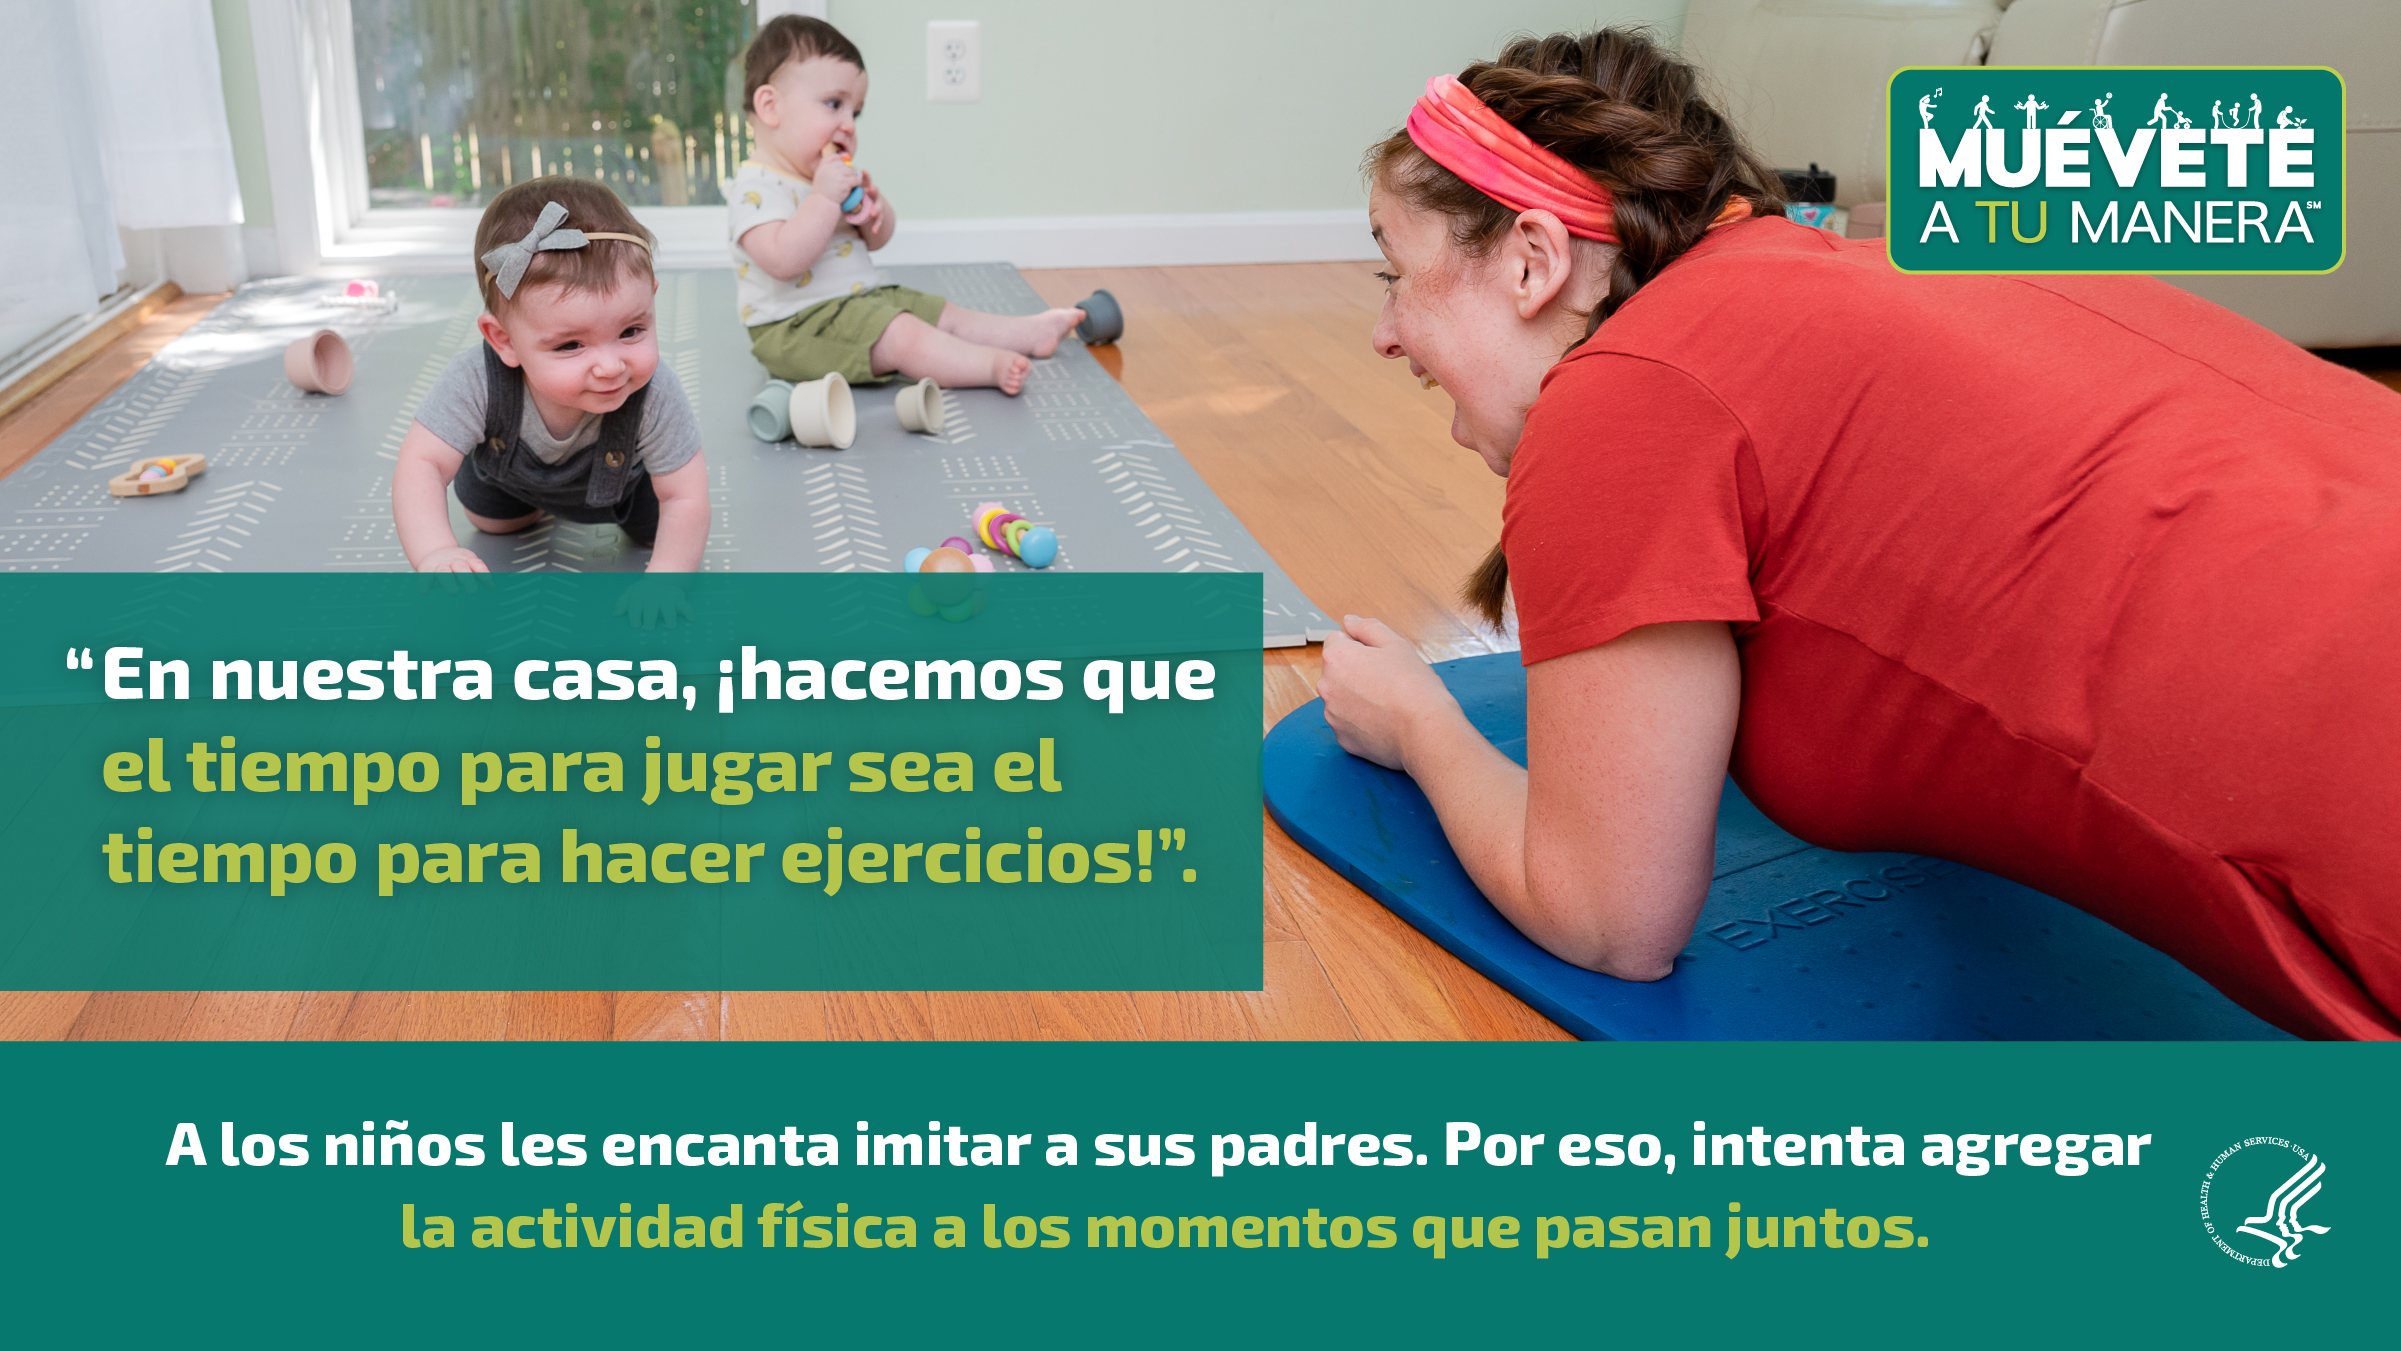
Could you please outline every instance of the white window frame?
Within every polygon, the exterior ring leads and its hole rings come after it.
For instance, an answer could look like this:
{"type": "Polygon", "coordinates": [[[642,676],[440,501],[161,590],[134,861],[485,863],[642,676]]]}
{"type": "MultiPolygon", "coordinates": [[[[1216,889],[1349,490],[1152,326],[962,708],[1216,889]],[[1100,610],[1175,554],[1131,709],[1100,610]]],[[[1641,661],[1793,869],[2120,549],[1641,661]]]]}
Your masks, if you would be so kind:
{"type": "MultiPolygon", "coordinates": [[[[383,208],[370,206],[350,0],[250,0],[280,272],[301,275],[341,275],[358,271],[466,271],[479,213],[471,209],[383,208]]],[[[658,264],[679,267],[729,266],[723,207],[634,207],[635,216],[659,238],[658,264]]]]}

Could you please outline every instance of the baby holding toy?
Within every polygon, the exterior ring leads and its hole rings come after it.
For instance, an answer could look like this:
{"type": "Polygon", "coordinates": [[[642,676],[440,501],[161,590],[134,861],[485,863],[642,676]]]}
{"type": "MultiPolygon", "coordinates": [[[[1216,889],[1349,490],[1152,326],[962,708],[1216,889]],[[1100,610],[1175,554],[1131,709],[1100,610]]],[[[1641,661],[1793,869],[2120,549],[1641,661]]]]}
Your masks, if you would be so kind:
{"type": "MultiPolygon", "coordinates": [[[[652,548],[649,572],[697,571],[710,529],[708,483],[697,418],[673,373],[659,366],[650,236],[609,188],[587,180],[546,176],[503,190],[485,209],[474,244],[485,311],[477,321],[483,341],[452,360],[422,402],[399,449],[391,496],[400,541],[414,569],[429,572],[484,572],[487,565],[454,537],[445,496],[453,490],[474,527],[496,535],[522,531],[548,515],[571,521],[615,523],[633,543],[652,548]]],[[[680,609],[680,590],[639,584],[619,606],[641,624],[680,609]]]]}
{"type": "Polygon", "coordinates": [[[869,175],[851,164],[869,79],[857,46],[823,20],[785,14],[762,27],[745,57],[745,87],[757,158],[738,167],[728,188],[729,226],[741,320],[750,329],[755,357],[777,378],[799,382],[839,372],[849,384],[875,383],[896,374],[953,387],[996,386],[1011,396],[1021,392],[1033,357],[1047,357],[1085,314],[1078,309],[1051,309],[1032,316],[1001,316],[964,309],[934,295],[886,283],[867,255],[890,241],[895,217],[869,175]]]}

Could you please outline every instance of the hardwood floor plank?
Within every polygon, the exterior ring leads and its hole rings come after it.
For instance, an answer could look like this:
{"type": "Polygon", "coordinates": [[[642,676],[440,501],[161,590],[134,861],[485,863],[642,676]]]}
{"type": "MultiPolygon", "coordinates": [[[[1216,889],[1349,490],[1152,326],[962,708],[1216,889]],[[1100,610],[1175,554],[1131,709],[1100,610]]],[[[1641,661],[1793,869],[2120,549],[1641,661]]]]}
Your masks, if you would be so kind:
{"type": "Polygon", "coordinates": [[[1143,1029],[1130,993],[1120,992],[1038,992],[1029,997],[1041,1040],[1143,1040],[1143,1029]]]}
{"type": "Polygon", "coordinates": [[[354,992],[309,992],[304,995],[286,1036],[291,1040],[340,1040],[342,1029],[357,998],[354,992]]]}
{"type": "Polygon", "coordinates": [[[197,992],[139,992],[107,991],[92,993],[68,1033],[66,1040],[164,1040],[172,1038],[191,1008],[197,992]]]}
{"type": "Polygon", "coordinates": [[[828,1038],[832,1040],[873,1041],[901,1040],[918,1041],[933,1040],[932,1015],[928,996],[922,992],[829,992],[825,997],[828,1038]]]}
{"type": "Polygon", "coordinates": [[[505,1038],[514,1041],[583,1041],[612,1039],[615,1023],[615,995],[610,992],[515,992],[508,996],[505,1038]]]}
{"type": "Polygon", "coordinates": [[[1423,957],[1432,944],[1380,906],[1346,886],[1337,896],[1345,903],[1355,896],[1363,905],[1334,904],[1322,884],[1331,878],[1320,863],[1276,829],[1267,835],[1265,865],[1267,875],[1336,988],[1360,1037],[1368,1039],[1453,1040],[1468,1037],[1468,1030],[1453,1011],[1423,957]]]}
{"type": "Polygon", "coordinates": [[[339,1040],[368,1041],[401,1039],[409,1002],[414,996],[408,992],[379,991],[361,991],[351,998],[336,1035],[339,1040]]]}
{"type": "Polygon", "coordinates": [[[939,1040],[1027,1041],[1040,1039],[1040,1028],[1034,1013],[1032,997],[1024,992],[929,992],[929,1025],[932,1037],[939,1040]]]}
{"type": "Polygon", "coordinates": [[[405,1006],[397,1036],[402,1040],[447,1040],[474,1041],[503,1039],[507,1029],[507,1016],[511,995],[507,992],[480,992],[441,991],[412,993],[405,1006]]]}
{"type": "Polygon", "coordinates": [[[1145,1039],[1156,1041],[1251,1040],[1256,1038],[1248,1007],[1249,992],[1136,992],[1131,996],[1145,1039]]]}
{"type": "Polygon", "coordinates": [[[0,993],[0,1041],[41,1041],[66,1039],[92,996],[89,992],[24,991],[0,993]]]}
{"type": "Polygon", "coordinates": [[[721,1012],[719,995],[714,992],[673,992],[637,991],[616,994],[611,1038],[621,1041],[652,1040],[706,1041],[719,1039],[721,1012]]]}
{"type": "Polygon", "coordinates": [[[1443,953],[1444,962],[1429,964],[1446,997],[1470,1037],[1481,1040],[1575,1040],[1573,1035],[1465,964],[1443,953]]]}
{"type": "Polygon", "coordinates": [[[1240,994],[1257,1040],[1357,1040],[1359,1035],[1325,971],[1306,942],[1271,942],[1264,944],[1265,989],[1257,994],[1240,994]]]}
{"type": "Polygon", "coordinates": [[[829,1037],[825,994],[821,992],[741,991],[726,993],[725,1037],[729,1040],[823,1041],[829,1037]]]}
{"type": "Polygon", "coordinates": [[[178,1040],[281,1040],[287,1038],[307,996],[301,992],[202,992],[197,995],[175,1035],[178,1040]]]}
{"type": "Polygon", "coordinates": [[[107,344],[95,354],[0,416],[0,478],[14,471],[106,397],[167,344],[205,316],[231,293],[180,296],[107,344]]]}

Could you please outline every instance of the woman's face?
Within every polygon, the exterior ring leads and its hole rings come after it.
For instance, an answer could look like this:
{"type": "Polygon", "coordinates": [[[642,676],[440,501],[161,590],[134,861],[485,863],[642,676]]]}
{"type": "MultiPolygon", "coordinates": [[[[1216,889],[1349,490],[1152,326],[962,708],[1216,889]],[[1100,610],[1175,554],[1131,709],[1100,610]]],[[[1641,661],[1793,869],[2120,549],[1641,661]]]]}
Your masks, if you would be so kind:
{"type": "Polygon", "coordinates": [[[1387,261],[1385,301],[1371,341],[1387,359],[1406,359],[1413,375],[1432,378],[1454,399],[1453,440],[1477,452],[1494,473],[1504,477],[1544,375],[1583,330],[1583,319],[1569,301],[1582,295],[1595,261],[1559,232],[1547,260],[1529,238],[1540,230],[1521,225],[1484,259],[1465,258],[1450,242],[1448,218],[1416,210],[1378,184],[1370,195],[1370,225],[1387,261]]]}

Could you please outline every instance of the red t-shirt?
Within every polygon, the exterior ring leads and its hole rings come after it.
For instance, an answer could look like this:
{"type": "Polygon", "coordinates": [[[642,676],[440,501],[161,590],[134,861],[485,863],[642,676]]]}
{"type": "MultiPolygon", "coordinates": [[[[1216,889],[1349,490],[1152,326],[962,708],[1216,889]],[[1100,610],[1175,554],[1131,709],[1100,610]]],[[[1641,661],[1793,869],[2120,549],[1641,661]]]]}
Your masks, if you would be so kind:
{"type": "Polygon", "coordinates": [[[1511,466],[1503,531],[1527,664],[1601,644],[1641,624],[1731,620],[1744,672],[1732,776],[1778,824],[1826,848],[1927,852],[1976,865],[2075,903],[2178,958],[2258,1015],[2305,1036],[2401,1036],[2401,396],[2153,278],[1907,277],[1891,269],[1881,247],[1768,218],[1722,228],[1665,271],[1547,376],[1511,466]]]}

